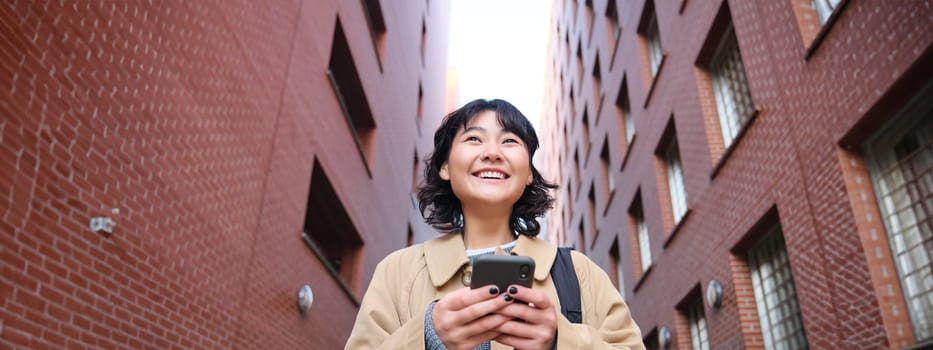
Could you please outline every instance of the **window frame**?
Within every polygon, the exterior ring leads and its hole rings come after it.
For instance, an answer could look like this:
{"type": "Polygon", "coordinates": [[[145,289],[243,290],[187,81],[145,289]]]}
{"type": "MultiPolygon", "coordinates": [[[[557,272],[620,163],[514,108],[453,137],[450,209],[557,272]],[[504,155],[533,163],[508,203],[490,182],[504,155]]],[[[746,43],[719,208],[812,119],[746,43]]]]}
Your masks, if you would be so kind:
{"type": "Polygon", "coordinates": [[[652,77],[657,77],[664,56],[656,10],[650,15],[649,21],[646,25],[645,34],[644,34],[648,47],[649,65],[652,77]]]}
{"type": "Polygon", "coordinates": [[[790,341],[794,339],[786,334],[799,334],[803,343],[797,348],[806,349],[809,343],[803,323],[795,284],[788,254],[780,225],[775,225],[753,246],[747,252],[749,268],[764,349],[784,348],[774,344],[786,340],[790,341]],[[781,285],[793,293],[784,295],[777,305],[770,304],[774,300],[768,296],[775,294],[781,296],[780,290],[775,287],[768,291],[763,290],[769,285],[774,286],[781,285]],[[791,327],[796,327],[792,333],[786,329],[782,329],[783,338],[775,339],[775,332],[777,327],[786,326],[789,321],[791,327]],[[790,305],[790,314],[784,315],[778,320],[772,321],[774,315],[773,311],[779,312],[784,310],[786,305],[790,305]],[[765,277],[784,277],[784,283],[781,284],[765,277]],[[770,273],[762,277],[763,268],[770,268],[770,273]],[[781,270],[775,270],[773,266],[779,266],[781,270]],[[771,252],[761,251],[770,248],[771,252]],[[761,257],[767,253],[773,255],[761,257]]]}
{"type": "Polygon", "coordinates": [[[688,209],[688,200],[685,183],[681,154],[679,150],[679,143],[675,136],[671,141],[664,153],[664,159],[668,185],[668,190],[671,201],[671,211],[673,215],[673,222],[676,228],[678,223],[682,221],[686,214],[688,209]]]}
{"type": "Polygon", "coordinates": [[[817,18],[821,26],[826,25],[826,24],[832,16],[835,11],[839,9],[841,4],[843,0],[811,0],[811,5],[817,15],[817,18]]]}
{"type": "Polygon", "coordinates": [[[744,128],[749,125],[756,110],[750,87],[744,62],[733,24],[730,22],[720,40],[717,48],[707,66],[713,86],[713,90],[720,129],[723,140],[723,147],[730,148],[738,139],[744,128]],[[735,82],[726,77],[724,63],[723,61],[733,54],[737,57],[740,68],[737,72],[741,77],[741,81],[735,82]],[[746,98],[749,103],[745,106],[739,106],[737,95],[742,92],[736,90],[736,84],[741,85],[747,94],[746,98]]]}
{"type": "Polygon", "coordinates": [[[645,221],[643,208],[640,206],[634,216],[637,233],[642,274],[643,273],[647,272],[650,268],[652,264],[652,259],[650,239],[650,234],[645,221]]]}
{"type": "Polygon", "coordinates": [[[706,320],[704,307],[702,299],[697,299],[692,304],[687,307],[687,314],[689,331],[691,342],[692,350],[710,350],[710,344],[708,328],[708,324],[706,320]]]}
{"type": "MultiPolygon", "coordinates": [[[[933,95],[933,83],[928,83],[893,117],[891,121],[862,144],[871,182],[891,254],[909,319],[914,332],[914,340],[918,342],[930,341],[933,337],[933,331],[926,330],[933,324],[933,305],[929,305],[922,310],[924,314],[920,316],[912,300],[921,299],[933,293],[933,288],[919,291],[918,296],[908,295],[913,285],[907,281],[909,275],[923,272],[922,266],[905,273],[907,263],[918,265],[913,259],[919,258],[911,254],[911,247],[903,247],[908,239],[904,235],[911,233],[913,228],[917,235],[922,235],[919,228],[925,222],[933,219],[928,217],[917,219],[917,213],[911,210],[919,201],[923,201],[925,194],[918,192],[919,200],[912,197],[909,189],[905,188],[902,195],[907,198],[908,203],[899,207],[891,199],[898,190],[887,190],[896,187],[906,187],[912,181],[907,181],[898,165],[905,160],[895,158],[894,149],[899,141],[910,132],[923,130],[925,120],[924,115],[933,115],[933,101],[929,101],[929,97],[933,95]],[[899,173],[895,177],[901,183],[894,186],[888,183],[890,178],[881,174],[895,172],[899,173]],[[914,223],[913,227],[904,227],[899,223],[906,220],[914,223]],[[889,219],[893,216],[898,219],[898,223],[892,223],[889,219]],[[905,255],[909,258],[905,259],[898,258],[905,255]],[[894,164],[881,164],[893,161],[894,164]]],[[[918,243],[911,244],[912,247],[922,246],[931,240],[921,236],[918,243]]],[[[924,259],[930,261],[933,257],[933,252],[927,250],[924,259]]],[[[933,144],[920,145],[920,153],[926,148],[933,147],[933,144]]],[[[921,175],[913,180],[922,179],[922,175],[929,172],[920,171],[921,175]]],[[[922,288],[921,283],[915,283],[922,288]]]]}

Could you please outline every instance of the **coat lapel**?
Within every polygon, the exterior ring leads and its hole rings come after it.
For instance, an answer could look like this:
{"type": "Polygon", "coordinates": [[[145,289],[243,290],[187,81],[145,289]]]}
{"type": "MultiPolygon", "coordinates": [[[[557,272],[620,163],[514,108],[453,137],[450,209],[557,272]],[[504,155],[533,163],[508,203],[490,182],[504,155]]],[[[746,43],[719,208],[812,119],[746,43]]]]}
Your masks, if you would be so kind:
{"type": "Polygon", "coordinates": [[[531,257],[535,262],[535,279],[539,281],[543,281],[549,276],[550,270],[554,262],[557,250],[556,246],[535,237],[531,237],[524,235],[519,235],[518,241],[515,248],[511,251],[512,255],[521,255],[531,257]]]}
{"type": "MultiPolygon", "coordinates": [[[[461,234],[447,234],[426,242],[424,252],[428,270],[432,284],[437,288],[445,285],[465,265],[469,263],[461,234]]],[[[528,256],[534,259],[536,267],[534,276],[536,280],[543,281],[548,277],[556,255],[556,246],[537,238],[524,235],[519,235],[517,244],[510,254],[528,256]]],[[[501,250],[497,249],[497,253],[501,254],[501,250]]]]}
{"type": "Polygon", "coordinates": [[[469,259],[467,258],[464,245],[461,234],[451,233],[426,242],[424,251],[427,267],[431,281],[435,288],[439,288],[443,286],[465,265],[469,263],[469,259]]]}

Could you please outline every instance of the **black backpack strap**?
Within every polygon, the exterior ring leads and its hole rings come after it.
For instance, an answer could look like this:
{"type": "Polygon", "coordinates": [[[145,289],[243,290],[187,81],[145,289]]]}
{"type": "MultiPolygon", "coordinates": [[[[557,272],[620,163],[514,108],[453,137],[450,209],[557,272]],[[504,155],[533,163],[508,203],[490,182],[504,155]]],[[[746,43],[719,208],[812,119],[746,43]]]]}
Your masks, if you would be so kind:
{"type": "Polygon", "coordinates": [[[558,247],[556,257],[551,269],[550,273],[556,289],[561,307],[561,313],[572,323],[582,323],[582,311],[580,289],[578,278],[575,271],[571,257],[571,247],[558,247]]]}

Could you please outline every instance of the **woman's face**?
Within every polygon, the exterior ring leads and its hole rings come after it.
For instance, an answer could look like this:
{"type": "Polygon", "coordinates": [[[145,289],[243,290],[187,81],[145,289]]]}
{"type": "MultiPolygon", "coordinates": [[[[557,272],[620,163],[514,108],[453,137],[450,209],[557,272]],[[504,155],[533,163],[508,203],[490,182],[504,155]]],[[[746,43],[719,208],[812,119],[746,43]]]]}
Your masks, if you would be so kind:
{"type": "Polygon", "coordinates": [[[483,205],[506,205],[510,207],[520,198],[526,186],[532,182],[532,175],[527,147],[523,141],[516,135],[503,129],[497,118],[495,111],[486,110],[479,113],[454,137],[448,159],[441,167],[439,174],[442,179],[450,181],[453,192],[465,207],[476,204],[483,205]]]}

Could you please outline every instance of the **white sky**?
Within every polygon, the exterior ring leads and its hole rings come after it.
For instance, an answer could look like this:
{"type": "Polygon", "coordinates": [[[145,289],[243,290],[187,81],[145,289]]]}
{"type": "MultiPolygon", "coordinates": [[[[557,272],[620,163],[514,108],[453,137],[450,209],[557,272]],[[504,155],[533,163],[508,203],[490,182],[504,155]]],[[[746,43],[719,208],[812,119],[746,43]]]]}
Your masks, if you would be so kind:
{"type": "MultiPolygon", "coordinates": [[[[545,68],[548,61],[547,50],[552,0],[451,0],[450,29],[448,59],[448,66],[458,70],[458,107],[477,98],[499,98],[510,102],[529,118],[538,133],[539,139],[543,137],[539,122],[545,89],[545,68]]],[[[541,227],[540,238],[547,239],[546,220],[539,220],[541,227]]],[[[539,150],[536,159],[543,153],[539,150]]]]}
{"type": "Polygon", "coordinates": [[[513,104],[527,116],[537,127],[543,101],[546,54],[552,1],[546,0],[451,0],[451,6],[448,66],[458,69],[459,88],[457,106],[478,98],[501,98],[513,104]]]}

